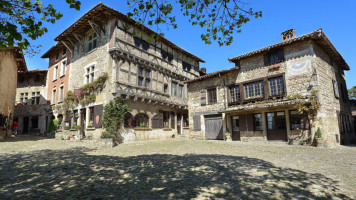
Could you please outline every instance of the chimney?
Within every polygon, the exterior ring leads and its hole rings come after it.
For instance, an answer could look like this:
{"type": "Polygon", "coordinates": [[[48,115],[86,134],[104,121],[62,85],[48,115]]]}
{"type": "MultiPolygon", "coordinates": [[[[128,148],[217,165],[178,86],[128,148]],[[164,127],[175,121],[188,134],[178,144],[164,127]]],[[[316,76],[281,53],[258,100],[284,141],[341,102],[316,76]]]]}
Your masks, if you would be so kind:
{"type": "Polygon", "coordinates": [[[206,75],[206,68],[202,68],[201,67],[200,72],[201,77],[202,75],[206,75]]]}
{"type": "Polygon", "coordinates": [[[282,37],[282,41],[285,41],[296,37],[295,30],[296,29],[292,29],[282,32],[281,37],[282,37]]]}

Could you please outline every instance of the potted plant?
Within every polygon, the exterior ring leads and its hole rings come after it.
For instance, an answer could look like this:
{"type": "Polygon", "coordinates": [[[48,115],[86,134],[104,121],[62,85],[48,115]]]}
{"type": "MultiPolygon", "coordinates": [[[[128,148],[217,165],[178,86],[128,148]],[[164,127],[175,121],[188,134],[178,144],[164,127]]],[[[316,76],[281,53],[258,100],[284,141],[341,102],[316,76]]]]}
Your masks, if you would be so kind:
{"type": "Polygon", "coordinates": [[[169,128],[169,124],[170,123],[166,122],[165,121],[164,128],[169,128]]]}
{"type": "Polygon", "coordinates": [[[102,146],[109,146],[114,147],[114,141],[115,135],[112,133],[110,133],[105,131],[101,133],[100,138],[100,142],[102,146]]]}
{"type": "Polygon", "coordinates": [[[140,127],[145,127],[145,123],[143,122],[141,122],[140,125],[140,127]]]}
{"type": "Polygon", "coordinates": [[[230,141],[231,139],[231,134],[228,127],[226,127],[225,136],[226,141],[230,141]]]}
{"type": "Polygon", "coordinates": [[[89,121],[87,128],[93,128],[92,125],[91,121],[90,123],[89,121]]]}
{"type": "Polygon", "coordinates": [[[319,126],[316,132],[315,131],[315,135],[316,145],[317,147],[321,145],[322,141],[322,133],[320,128],[319,126]]]}

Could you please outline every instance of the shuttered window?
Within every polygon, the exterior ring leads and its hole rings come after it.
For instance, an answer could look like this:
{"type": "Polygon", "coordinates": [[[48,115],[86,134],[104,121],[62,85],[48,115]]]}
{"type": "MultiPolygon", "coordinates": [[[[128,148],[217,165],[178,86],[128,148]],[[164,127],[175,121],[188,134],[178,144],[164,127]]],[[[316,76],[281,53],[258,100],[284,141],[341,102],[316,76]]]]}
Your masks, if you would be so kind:
{"type": "Polygon", "coordinates": [[[200,115],[197,115],[193,116],[193,123],[194,129],[192,130],[196,131],[200,131],[201,129],[201,120],[200,115]]]}
{"type": "Polygon", "coordinates": [[[208,98],[208,104],[213,104],[217,103],[217,94],[216,90],[218,89],[214,88],[211,88],[213,89],[209,89],[207,90],[208,98]]]}
{"type": "Polygon", "coordinates": [[[203,91],[201,91],[201,106],[207,105],[206,104],[206,94],[205,90],[203,91]]]}
{"type": "Polygon", "coordinates": [[[267,66],[277,64],[284,61],[285,60],[284,57],[284,52],[282,49],[280,50],[268,53],[264,55],[264,62],[265,66],[267,66]]]}

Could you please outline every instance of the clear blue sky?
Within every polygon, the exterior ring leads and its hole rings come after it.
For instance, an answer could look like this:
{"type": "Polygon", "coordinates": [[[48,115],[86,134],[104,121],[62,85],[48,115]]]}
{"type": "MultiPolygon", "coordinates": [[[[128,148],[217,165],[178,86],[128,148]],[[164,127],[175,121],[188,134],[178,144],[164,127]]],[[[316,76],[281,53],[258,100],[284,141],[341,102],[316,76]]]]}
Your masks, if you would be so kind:
{"type": "MultiPolygon", "coordinates": [[[[176,14],[179,27],[176,29],[163,30],[166,38],[170,40],[179,46],[206,61],[206,63],[202,63],[200,67],[206,67],[208,72],[216,71],[233,67],[233,63],[229,63],[227,59],[238,55],[262,48],[281,41],[280,33],[284,31],[292,28],[296,29],[297,36],[305,34],[321,28],[347,62],[352,70],[346,72],[347,87],[350,88],[356,84],[356,53],[355,49],[356,45],[356,0],[343,0],[339,1],[331,0],[299,0],[295,1],[285,0],[242,0],[248,2],[250,7],[263,11],[263,17],[258,19],[253,19],[243,26],[242,33],[234,35],[234,42],[229,47],[219,47],[217,44],[207,45],[200,39],[201,29],[195,26],[193,28],[184,17],[180,14],[178,9],[176,14]]],[[[55,43],[54,38],[91,8],[96,5],[100,1],[82,1],[81,11],[71,10],[64,0],[52,1],[54,6],[64,14],[63,18],[55,23],[47,26],[48,30],[47,34],[32,43],[42,45],[41,52],[33,57],[26,57],[27,66],[31,70],[36,68],[43,69],[48,69],[48,59],[43,59],[39,58],[55,43]]],[[[102,0],[103,3],[123,13],[127,13],[127,9],[126,0],[113,1],[107,0],[102,0]]]]}

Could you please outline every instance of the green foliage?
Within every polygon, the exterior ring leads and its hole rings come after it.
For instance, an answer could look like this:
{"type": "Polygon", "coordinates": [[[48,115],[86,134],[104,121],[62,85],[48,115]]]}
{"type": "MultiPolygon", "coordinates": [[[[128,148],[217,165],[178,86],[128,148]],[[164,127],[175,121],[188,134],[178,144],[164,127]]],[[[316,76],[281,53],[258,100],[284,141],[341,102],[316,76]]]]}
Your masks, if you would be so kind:
{"type": "Polygon", "coordinates": [[[54,135],[55,134],[57,130],[59,125],[58,124],[58,120],[54,120],[56,119],[52,120],[51,120],[49,124],[48,130],[45,132],[48,134],[54,135]]]}
{"type": "Polygon", "coordinates": [[[356,100],[356,86],[355,86],[350,89],[348,89],[348,95],[351,100],[356,100]]]}
{"type": "Polygon", "coordinates": [[[226,127],[225,135],[230,135],[230,131],[228,127],[226,127]]]}
{"type": "Polygon", "coordinates": [[[72,125],[72,129],[77,130],[77,131],[81,129],[81,126],[79,125],[72,125]]]}
{"type": "Polygon", "coordinates": [[[64,126],[63,129],[65,130],[69,130],[71,128],[68,126],[64,126]]]}
{"type": "Polygon", "coordinates": [[[124,121],[124,120],[126,113],[130,112],[130,107],[126,104],[124,99],[114,99],[116,100],[111,100],[108,104],[104,106],[102,118],[102,123],[106,130],[110,133],[116,134],[119,130],[120,126],[124,121]]]}
{"type": "Polygon", "coordinates": [[[107,138],[113,138],[116,136],[112,133],[107,132],[103,132],[100,137],[100,138],[104,138],[102,139],[107,138]]]}
{"type": "Polygon", "coordinates": [[[299,113],[304,114],[308,114],[309,119],[310,119],[314,121],[320,108],[320,104],[317,97],[318,91],[316,90],[311,90],[309,95],[307,97],[308,101],[306,101],[299,96],[296,99],[296,105],[299,113]]]}
{"type": "Polygon", "coordinates": [[[317,131],[315,133],[315,137],[318,138],[322,138],[322,133],[320,127],[318,127],[317,131]]]}
{"type": "MultiPolygon", "coordinates": [[[[44,5],[43,1],[37,0],[33,1],[27,0],[0,0],[1,23],[0,24],[0,49],[3,49],[9,47],[17,46],[24,50],[31,49],[28,53],[31,54],[37,53],[36,52],[35,48],[39,48],[40,46],[31,47],[29,40],[35,40],[43,35],[48,31],[44,24],[45,23],[51,23],[53,24],[63,16],[60,12],[55,9],[52,4],[44,5]]],[[[69,7],[79,10],[81,5],[80,1],[74,0],[65,0],[71,6],[69,7]]]]}
{"type": "MultiPolygon", "coordinates": [[[[199,26],[206,30],[201,34],[201,38],[206,44],[210,44],[214,41],[217,41],[220,46],[226,45],[227,46],[232,43],[234,34],[241,32],[241,27],[249,21],[251,17],[258,18],[263,16],[261,11],[254,12],[252,8],[248,9],[243,8],[246,4],[238,0],[207,0],[203,1],[179,0],[174,2],[166,0],[159,1],[141,0],[126,0],[130,10],[127,14],[130,17],[132,17],[139,22],[148,26],[155,27],[156,31],[160,31],[162,25],[176,29],[178,25],[176,21],[176,12],[172,12],[175,5],[180,10],[183,16],[187,17],[192,26],[199,26]]],[[[151,40],[156,37],[163,36],[163,32],[157,35],[152,35],[151,40]]],[[[143,28],[141,24],[137,23],[138,26],[143,28]]]]}
{"type": "Polygon", "coordinates": [[[64,140],[64,136],[63,135],[59,138],[62,140],[64,140]]]}

